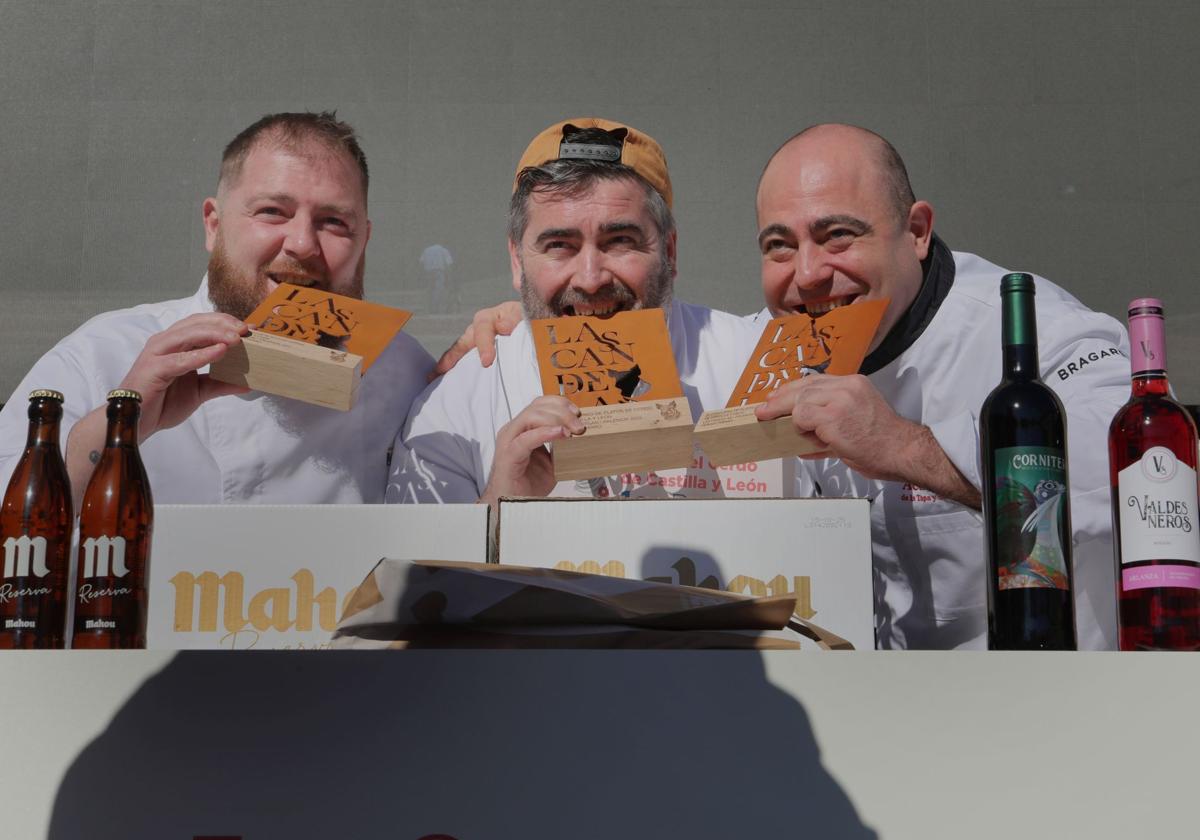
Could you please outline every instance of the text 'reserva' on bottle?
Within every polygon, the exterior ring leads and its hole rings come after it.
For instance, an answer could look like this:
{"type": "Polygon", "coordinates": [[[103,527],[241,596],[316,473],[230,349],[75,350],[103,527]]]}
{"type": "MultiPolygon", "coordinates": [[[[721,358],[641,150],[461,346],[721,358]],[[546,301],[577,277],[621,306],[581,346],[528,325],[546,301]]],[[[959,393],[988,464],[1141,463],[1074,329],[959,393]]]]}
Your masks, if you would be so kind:
{"type": "Polygon", "coordinates": [[[1002,379],[982,405],[980,420],[988,600],[988,648],[998,650],[1074,650],[1076,646],[1072,577],[1072,534],[1070,518],[1066,428],[1063,408],[1057,396],[1040,379],[1034,298],[1036,289],[1032,275],[1012,272],[1001,279],[1002,379]]]}
{"type": "Polygon", "coordinates": [[[3,551],[3,576],[0,580],[0,649],[63,648],[65,640],[71,540],[74,522],[71,487],[60,447],[60,426],[63,413],[63,394],[52,390],[35,390],[29,396],[27,444],[7,487],[0,510],[0,545],[3,551]]]}
{"type": "Polygon", "coordinates": [[[1117,412],[1108,431],[1118,597],[1119,646],[1123,650],[1200,650],[1200,533],[1197,515],[1197,429],[1188,411],[1171,398],[1167,378],[1162,301],[1152,298],[1132,300],[1129,309],[1130,354],[1132,381],[1130,400],[1117,412]]]}
{"type": "Polygon", "coordinates": [[[145,648],[146,642],[148,578],[153,519],[153,506],[150,487],[137,445],[141,396],[135,391],[120,389],[108,393],[106,442],[81,502],[72,642],[72,648],[145,648]]]}

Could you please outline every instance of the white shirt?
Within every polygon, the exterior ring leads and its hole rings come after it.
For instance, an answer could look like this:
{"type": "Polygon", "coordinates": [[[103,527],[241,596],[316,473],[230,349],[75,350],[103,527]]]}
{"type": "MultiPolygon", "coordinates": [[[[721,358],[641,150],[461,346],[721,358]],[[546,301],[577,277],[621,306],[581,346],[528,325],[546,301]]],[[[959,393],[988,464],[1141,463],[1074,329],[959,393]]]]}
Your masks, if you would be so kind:
{"type": "MultiPolygon", "coordinates": [[[[467,355],[451,371],[430,386],[417,402],[402,437],[397,439],[386,501],[426,503],[473,502],[483,493],[490,475],[497,432],[542,393],[535,348],[527,322],[522,322],[511,336],[497,338],[497,359],[489,368],[483,368],[475,351],[467,355]]],[[[668,331],[683,390],[695,421],[703,410],[724,407],[762,330],[742,317],[675,301],[668,311],[668,331]]],[[[589,481],[558,483],[551,496],[643,497],[692,495],[686,473],[705,473],[705,484],[716,479],[715,471],[697,466],[688,469],[657,471],[649,475],[615,476],[589,481]]]]}
{"type": "MultiPolygon", "coordinates": [[[[878,647],[941,648],[986,646],[986,564],[982,514],[915,486],[864,478],[835,459],[799,462],[795,483],[796,496],[870,497],[878,647]]],[[[1112,317],[1089,310],[1061,288],[1038,276],[1035,299],[1042,380],[1058,394],[1066,410],[1077,630],[1080,649],[1113,649],[1116,643],[1115,587],[1106,432],[1112,417],[1129,396],[1128,335],[1112,317]]],[[[1008,271],[971,254],[956,252],[954,284],[924,332],[894,361],[867,377],[898,415],[929,427],[947,456],[974,486],[981,487],[979,409],[1001,377],[1001,324],[999,280],[1008,271]]],[[[753,317],[759,325],[771,317],[766,310],[753,317]]]]}
{"type": "MultiPolygon", "coordinates": [[[[210,399],[180,425],[154,433],[140,447],[156,503],[377,503],[383,500],[389,446],[406,418],[409,406],[422,389],[433,359],[412,338],[400,333],[365,374],[355,407],[347,413],[259,393],[210,399]]],[[[143,305],[96,316],[58,343],[33,366],[0,413],[0,472],[5,486],[24,448],[27,430],[27,394],[35,388],[52,388],[65,394],[61,441],[64,452],[70,429],[77,420],[105,402],[107,392],[118,386],[149,338],[191,314],[213,311],[205,281],[193,297],[143,305]]]]}

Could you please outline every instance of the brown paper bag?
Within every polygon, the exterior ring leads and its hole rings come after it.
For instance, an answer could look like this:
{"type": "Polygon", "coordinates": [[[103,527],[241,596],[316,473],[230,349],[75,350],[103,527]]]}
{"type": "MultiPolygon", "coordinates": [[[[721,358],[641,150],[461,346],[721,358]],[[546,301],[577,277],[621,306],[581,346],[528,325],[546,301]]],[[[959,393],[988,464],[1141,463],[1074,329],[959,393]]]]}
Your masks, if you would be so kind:
{"type": "Polygon", "coordinates": [[[550,569],[490,564],[381,559],[348,603],[334,637],[334,647],[601,648],[684,648],[799,649],[797,634],[813,639],[821,649],[852,649],[848,642],[794,615],[795,597],[753,597],[721,591],[550,569]]]}

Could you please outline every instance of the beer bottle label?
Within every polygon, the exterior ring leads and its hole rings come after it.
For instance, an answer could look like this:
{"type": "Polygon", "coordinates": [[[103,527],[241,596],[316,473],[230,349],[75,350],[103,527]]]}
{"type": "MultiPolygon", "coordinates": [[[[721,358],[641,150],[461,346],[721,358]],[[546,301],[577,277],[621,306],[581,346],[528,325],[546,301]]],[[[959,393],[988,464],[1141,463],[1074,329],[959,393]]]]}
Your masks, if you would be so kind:
{"type": "Polygon", "coordinates": [[[58,546],[49,546],[46,536],[30,536],[27,532],[17,536],[9,536],[3,540],[3,577],[0,581],[0,614],[4,615],[2,630],[36,630],[38,623],[37,619],[42,599],[49,599],[53,593],[48,559],[51,550],[55,550],[58,546]]]}
{"type": "Polygon", "coordinates": [[[128,610],[127,602],[134,597],[134,591],[128,580],[129,572],[126,557],[127,544],[124,537],[99,536],[83,539],[80,545],[81,579],[77,588],[76,621],[76,632],[117,630],[128,632],[134,628],[121,627],[121,618],[128,610]]]}
{"type": "Polygon", "coordinates": [[[1049,447],[1019,446],[999,449],[995,453],[996,526],[997,532],[999,589],[1040,588],[1069,589],[1065,555],[1063,518],[1067,500],[1066,459],[1062,450],[1049,447]]]}

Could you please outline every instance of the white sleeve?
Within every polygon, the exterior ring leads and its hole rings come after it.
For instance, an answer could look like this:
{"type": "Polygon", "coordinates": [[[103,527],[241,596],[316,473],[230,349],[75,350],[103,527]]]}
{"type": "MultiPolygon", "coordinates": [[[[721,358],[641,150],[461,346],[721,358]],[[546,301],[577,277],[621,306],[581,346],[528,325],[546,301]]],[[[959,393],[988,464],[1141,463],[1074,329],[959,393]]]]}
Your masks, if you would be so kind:
{"type": "MultiPolygon", "coordinates": [[[[1061,318],[1038,330],[1042,337],[1064,336],[1044,342],[1039,351],[1043,382],[1055,392],[1063,404],[1066,417],[1072,508],[1072,525],[1077,543],[1111,532],[1107,443],[1107,431],[1112,418],[1129,395],[1128,339],[1123,328],[1113,318],[1079,308],[1070,319],[1061,318]]],[[[979,428],[981,405],[930,425],[936,440],[962,474],[978,489],[982,483],[979,428]]]]}
{"type": "Polygon", "coordinates": [[[490,426],[491,412],[479,397],[488,391],[460,366],[471,364],[464,358],[455,368],[429,386],[412,408],[408,421],[393,445],[392,463],[385,495],[386,503],[471,503],[477,501],[486,486],[487,476],[483,463],[479,434],[490,426]]]}
{"type": "Polygon", "coordinates": [[[104,383],[98,383],[98,373],[86,371],[77,359],[60,344],[40,358],[18,385],[0,412],[0,494],[5,489],[25,446],[28,427],[28,394],[35,389],[52,389],[64,393],[63,419],[60,428],[60,446],[65,455],[67,438],[74,424],[98,405],[96,393],[104,388],[104,383]]]}
{"type": "Polygon", "coordinates": [[[1076,544],[1101,536],[1110,538],[1112,529],[1108,448],[1108,431],[1113,418],[1130,394],[1129,344],[1125,331],[1113,318],[1093,313],[1086,332],[1077,332],[1073,340],[1048,347],[1042,354],[1043,379],[1059,396],[1067,415],[1068,458],[1072,505],[1071,515],[1076,544]]]}

